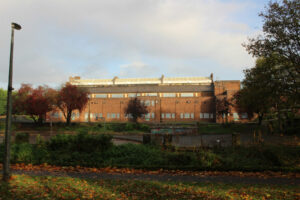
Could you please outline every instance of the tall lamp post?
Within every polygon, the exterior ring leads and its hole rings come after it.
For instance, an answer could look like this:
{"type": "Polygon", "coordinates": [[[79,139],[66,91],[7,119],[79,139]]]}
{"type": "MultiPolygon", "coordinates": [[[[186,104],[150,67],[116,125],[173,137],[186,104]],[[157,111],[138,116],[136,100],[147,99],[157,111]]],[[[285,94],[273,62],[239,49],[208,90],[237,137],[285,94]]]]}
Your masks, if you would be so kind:
{"type": "Polygon", "coordinates": [[[11,130],[11,126],[12,106],[12,92],[13,88],[12,85],[13,65],[13,57],[14,37],[14,30],[20,30],[21,28],[20,24],[15,23],[11,23],[11,29],[12,27],[11,34],[11,42],[10,53],[9,72],[8,81],[7,100],[6,120],[5,137],[5,149],[3,163],[3,179],[4,181],[8,181],[10,177],[10,148],[11,130]]]}

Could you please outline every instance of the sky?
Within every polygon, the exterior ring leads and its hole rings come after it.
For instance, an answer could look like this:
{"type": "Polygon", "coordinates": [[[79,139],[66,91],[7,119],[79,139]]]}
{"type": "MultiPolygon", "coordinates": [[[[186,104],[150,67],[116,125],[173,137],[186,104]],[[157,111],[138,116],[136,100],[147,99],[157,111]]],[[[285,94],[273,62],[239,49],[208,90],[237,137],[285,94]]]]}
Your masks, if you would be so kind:
{"type": "Polygon", "coordinates": [[[71,0],[0,0],[0,87],[7,88],[11,30],[10,25],[12,21],[22,25],[21,31],[15,31],[14,60],[14,68],[13,83],[15,88],[19,87],[21,83],[29,83],[35,85],[42,85],[46,84],[52,87],[58,87],[68,80],[69,76],[79,76],[83,79],[89,79],[112,78],[116,75],[120,78],[128,78],[159,77],[163,74],[167,77],[179,77],[208,76],[213,72],[215,80],[243,80],[243,69],[253,67],[255,59],[249,55],[241,44],[247,42],[247,38],[254,37],[262,31],[262,20],[258,15],[267,4],[269,0],[71,0]]]}

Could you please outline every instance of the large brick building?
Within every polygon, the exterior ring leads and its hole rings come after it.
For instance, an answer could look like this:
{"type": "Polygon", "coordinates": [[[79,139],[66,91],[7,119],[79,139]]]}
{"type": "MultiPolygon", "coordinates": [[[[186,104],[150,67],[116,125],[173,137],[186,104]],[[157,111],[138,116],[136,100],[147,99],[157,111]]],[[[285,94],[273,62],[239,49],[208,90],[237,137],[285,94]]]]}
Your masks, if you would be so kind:
{"type": "MultiPolygon", "coordinates": [[[[93,79],[85,80],[78,77],[70,77],[69,82],[70,84],[85,88],[89,91],[89,101],[84,110],[80,114],[77,110],[72,117],[72,121],[88,122],[107,121],[129,121],[128,116],[125,115],[124,111],[128,103],[131,98],[138,97],[142,103],[146,105],[149,113],[143,117],[142,121],[156,122],[179,121],[195,121],[218,122],[222,121],[222,117],[217,115],[216,106],[216,98],[225,98],[230,99],[234,93],[240,89],[240,81],[214,81],[212,73],[210,77],[169,78],[162,76],[159,78],[130,78],[124,79],[116,77],[112,79],[93,79]]],[[[239,121],[248,117],[244,114],[238,113],[234,108],[230,108],[229,120],[239,121]]],[[[57,121],[62,120],[62,114],[55,111],[52,115],[52,120],[57,121]]]]}

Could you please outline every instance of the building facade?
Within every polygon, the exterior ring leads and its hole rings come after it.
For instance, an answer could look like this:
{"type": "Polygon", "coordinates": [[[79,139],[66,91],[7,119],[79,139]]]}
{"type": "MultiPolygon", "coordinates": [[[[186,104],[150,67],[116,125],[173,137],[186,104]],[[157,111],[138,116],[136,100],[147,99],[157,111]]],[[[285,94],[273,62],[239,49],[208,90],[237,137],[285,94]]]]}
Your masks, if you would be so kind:
{"type": "MultiPolygon", "coordinates": [[[[133,78],[123,79],[116,77],[112,79],[93,79],[85,80],[78,77],[69,77],[69,83],[86,89],[89,94],[89,100],[86,106],[82,112],[75,111],[72,116],[72,121],[79,122],[95,122],[112,121],[121,122],[130,121],[130,116],[125,115],[125,109],[130,99],[137,97],[148,108],[148,113],[140,120],[146,122],[174,122],[187,121],[222,122],[223,118],[217,114],[216,105],[216,99],[221,98],[230,99],[240,88],[240,81],[214,81],[212,73],[210,77],[169,78],[164,77],[163,75],[159,78],[133,78]]],[[[235,108],[231,107],[228,117],[229,121],[242,121],[247,119],[244,113],[238,113],[235,108]]],[[[58,112],[52,112],[51,117],[51,121],[59,121],[63,120],[62,113],[58,112]]]]}

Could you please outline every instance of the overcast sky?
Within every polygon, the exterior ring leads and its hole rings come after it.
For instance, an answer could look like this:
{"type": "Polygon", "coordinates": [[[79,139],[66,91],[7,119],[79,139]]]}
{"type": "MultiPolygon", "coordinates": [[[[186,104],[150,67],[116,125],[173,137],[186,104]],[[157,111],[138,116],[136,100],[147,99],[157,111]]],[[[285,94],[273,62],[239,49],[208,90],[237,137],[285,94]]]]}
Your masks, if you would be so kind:
{"type": "Polygon", "coordinates": [[[15,32],[14,67],[14,86],[18,87],[20,83],[45,84],[52,86],[58,86],[67,81],[69,76],[80,76],[85,79],[90,78],[112,78],[116,76],[121,78],[132,77],[159,77],[163,74],[167,77],[208,76],[212,73],[218,80],[241,80],[243,76],[243,69],[253,66],[254,60],[241,45],[249,37],[253,37],[261,31],[262,21],[258,14],[268,2],[267,0],[94,0],[7,0],[0,0],[0,87],[7,88],[7,82],[9,57],[11,22],[18,22],[24,29],[15,32]]]}

